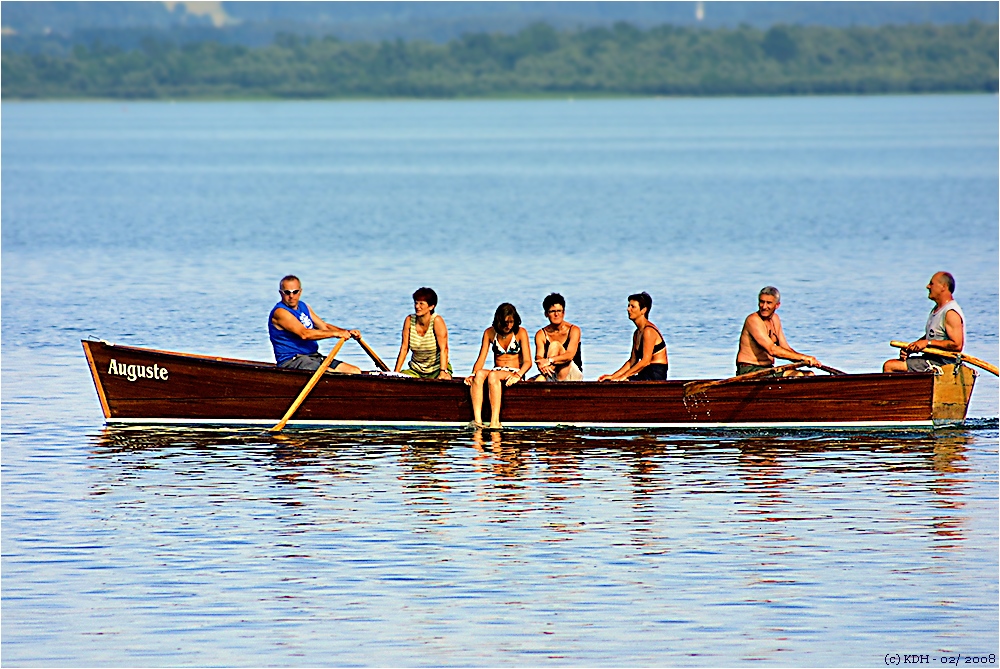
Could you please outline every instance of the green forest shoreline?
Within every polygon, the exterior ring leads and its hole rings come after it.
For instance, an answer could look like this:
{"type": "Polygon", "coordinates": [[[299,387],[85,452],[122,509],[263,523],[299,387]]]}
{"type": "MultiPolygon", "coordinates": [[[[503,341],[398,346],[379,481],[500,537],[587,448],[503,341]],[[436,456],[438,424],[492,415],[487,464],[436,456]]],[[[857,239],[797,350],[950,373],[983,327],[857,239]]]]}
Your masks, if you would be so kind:
{"type": "Polygon", "coordinates": [[[1,101],[6,105],[29,104],[89,103],[98,104],[186,104],[209,103],[280,103],[289,102],[306,103],[427,102],[459,102],[499,101],[526,102],[563,101],[569,103],[578,101],[623,100],[694,100],[710,98],[719,99],[822,97],[844,97],[897,96],[996,95],[997,91],[958,90],[954,91],[891,92],[881,93],[844,93],[709,95],[654,95],[603,93],[576,95],[552,94],[527,94],[460,96],[447,97],[361,96],[314,97],[303,98],[254,96],[227,96],[223,97],[199,96],[146,98],[100,97],[6,97],[1,101]]]}
{"type": "Polygon", "coordinates": [[[321,99],[360,100],[385,99],[539,99],[649,97],[717,97],[998,92],[998,25],[974,22],[958,25],[921,25],[844,28],[809,26],[775,26],[766,31],[750,27],[708,30],[665,25],[643,31],[622,22],[612,27],[560,32],[545,24],[535,24],[513,35],[478,33],[442,44],[417,41],[347,42],[333,38],[311,39],[282,34],[269,46],[256,48],[207,42],[180,45],[152,38],[143,39],[139,48],[127,50],[99,45],[77,46],[66,56],[3,51],[0,91],[4,100],[186,100],[197,101],[321,99]]]}

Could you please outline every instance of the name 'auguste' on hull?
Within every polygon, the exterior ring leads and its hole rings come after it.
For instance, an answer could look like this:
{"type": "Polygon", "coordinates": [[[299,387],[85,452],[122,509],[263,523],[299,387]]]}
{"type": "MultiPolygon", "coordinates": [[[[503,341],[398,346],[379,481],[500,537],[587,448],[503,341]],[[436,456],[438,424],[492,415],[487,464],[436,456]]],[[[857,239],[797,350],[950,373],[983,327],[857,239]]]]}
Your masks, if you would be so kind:
{"type": "MultiPolygon", "coordinates": [[[[565,426],[625,429],[775,428],[782,429],[927,429],[964,422],[977,373],[963,364],[944,365],[939,373],[822,375],[787,378],[768,377],[709,387],[697,394],[685,393],[686,380],[615,383],[519,383],[505,390],[502,411],[504,427],[550,427],[565,426]]],[[[269,363],[115,345],[101,341],[82,342],[106,421],[111,424],[271,425],[280,419],[312,376],[308,371],[279,368],[269,363]]],[[[294,426],[466,427],[472,416],[469,388],[461,379],[419,379],[374,373],[356,375],[324,374],[288,424],[294,426]]]]}

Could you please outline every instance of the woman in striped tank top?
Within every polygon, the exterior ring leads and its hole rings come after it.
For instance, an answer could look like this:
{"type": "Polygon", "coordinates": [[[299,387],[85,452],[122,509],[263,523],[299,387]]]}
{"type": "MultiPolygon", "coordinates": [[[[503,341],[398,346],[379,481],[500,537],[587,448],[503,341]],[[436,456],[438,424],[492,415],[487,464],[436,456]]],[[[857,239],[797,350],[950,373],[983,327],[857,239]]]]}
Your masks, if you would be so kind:
{"type": "Polygon", "coordinates": [[[452,368],[449,362],[448,335],[444,320],[434,313],[438,300],[436,292],[430,288],[422,287],[413,293],[414,313],[405,319],[402,328],[402,342],[395,366],[395,371],[418,378],[438,379],[452,379],[452,368]],[[408,368],[403,370],[403,364],[408,351],[412,352],[408,368]]]}

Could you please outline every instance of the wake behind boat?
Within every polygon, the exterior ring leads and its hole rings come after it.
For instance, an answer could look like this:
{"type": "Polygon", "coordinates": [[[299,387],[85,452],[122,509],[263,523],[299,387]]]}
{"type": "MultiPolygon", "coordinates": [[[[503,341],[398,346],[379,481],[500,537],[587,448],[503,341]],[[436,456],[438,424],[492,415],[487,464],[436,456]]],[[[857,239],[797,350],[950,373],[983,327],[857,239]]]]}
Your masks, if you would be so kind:
{"type": "MultiPolygon", "coordinates": [[[[685,392],[686,380],[615,383],[520,383],[506,389],[501,412],[505,427],[659,428],[668,429],[733,428],[770,429],[927,429],[964,422],[977,372],[960,363],[942,366],[941,373],[816,375],[806,377],[758,378],[718,385],[703,384],[700,393],[685,392]]],[[[82,341],[106,421],[110,424],[274,425],[289,408],[311,376],[309,371],[279,368],[270,363],[115,345],[102,341],[82,341]]],[[[290,426],[455,427],[467,426],[473,413],[468,388],[462,379],[421,379],[371,373],[356,375],[324,374],[289,422],[290,426]]]]}

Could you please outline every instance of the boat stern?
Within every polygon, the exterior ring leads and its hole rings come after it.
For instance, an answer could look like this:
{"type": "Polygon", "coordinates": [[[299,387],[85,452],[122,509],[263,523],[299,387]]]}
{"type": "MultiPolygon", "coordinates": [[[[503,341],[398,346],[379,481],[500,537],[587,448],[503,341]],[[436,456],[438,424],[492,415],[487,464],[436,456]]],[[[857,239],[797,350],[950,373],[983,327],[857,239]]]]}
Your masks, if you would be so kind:
{"type": "Polygon", "coordinates": [[[943,365],[940,373],[934,377],[932,416],[935,426],[955,425],[964,422],[976,377],[978,372],[962,364],[943,365]]]}

